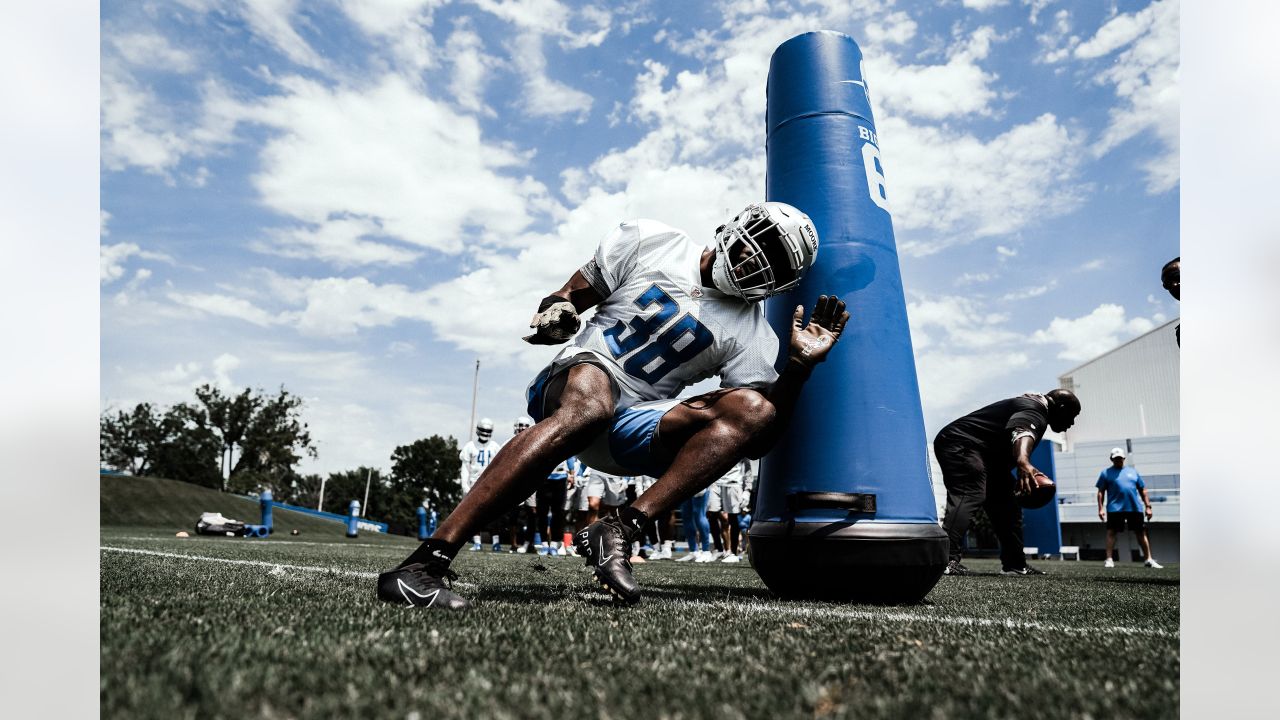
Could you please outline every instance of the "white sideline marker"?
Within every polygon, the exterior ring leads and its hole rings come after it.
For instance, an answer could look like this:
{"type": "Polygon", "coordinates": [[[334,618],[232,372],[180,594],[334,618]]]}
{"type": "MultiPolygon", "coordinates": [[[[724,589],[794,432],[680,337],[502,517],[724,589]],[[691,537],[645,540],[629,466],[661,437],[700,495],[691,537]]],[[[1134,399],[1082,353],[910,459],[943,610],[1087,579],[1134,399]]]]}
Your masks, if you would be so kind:
{"type": "MultiPolygon", "coordinates": [[[[1000,628],[1015,630],[1048,632],[1072,635],[1098,635],[1111,634],[1179,639],[1179,633],[1164,630],[1121,626],[1078,627],[1030,621],[1004,620],[958,616],[934,616],[917,613],[890,612],[882,613],[852,609],[793,607],[734,601],[682,601],[683,606],[707,607],[747,613],[764,613],[780,616],[791,616],[850,619],[877,622],[915,623],[1000,628]]],[[[366,572],[315,566],[303,566],[255,560],[243,560],[102,545],[102,551],[267,568],[274,570],[289,570],[326,573],[366,579],[378,577],[378,573],[366,572]]],[[[457,587],[474,587],[471,583],[456,582],[457,587]]],[[[594,598],[601,597],[596,593],[582,594],[594,598]]]]}

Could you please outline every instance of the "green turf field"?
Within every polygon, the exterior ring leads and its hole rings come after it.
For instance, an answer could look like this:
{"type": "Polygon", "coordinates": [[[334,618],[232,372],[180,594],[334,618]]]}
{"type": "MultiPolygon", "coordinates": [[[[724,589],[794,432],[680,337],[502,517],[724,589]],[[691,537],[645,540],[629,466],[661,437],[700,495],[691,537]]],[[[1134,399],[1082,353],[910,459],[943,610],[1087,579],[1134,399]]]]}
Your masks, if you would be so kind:
{"type": "Polygon", "coordinates": [[[464,615],[411,610],[375,601],[373,575],[400,560],[415,543],[398,537],[345,539],[338,530],[258,540],[172,537],[172,530],[105,526],[101,532],[101,706],[103,718],[291,717],[490,718],[757,718],[1174,717],[1179,709],[1179,569],[1152,570],[1130,564],[1104,571],[1100,563],[1040,561],[1049,577],[1000,577],[995,561],[972,561],[979,576],[943,577],[924,605],[891,608],[774,600],[750,567],[659,562],[636,566],[647,596],[637,608],[617,608],[596,587],[578,559],[463,552],[455,566],[462,576],[459,590],[477,605],[464,615]]]}

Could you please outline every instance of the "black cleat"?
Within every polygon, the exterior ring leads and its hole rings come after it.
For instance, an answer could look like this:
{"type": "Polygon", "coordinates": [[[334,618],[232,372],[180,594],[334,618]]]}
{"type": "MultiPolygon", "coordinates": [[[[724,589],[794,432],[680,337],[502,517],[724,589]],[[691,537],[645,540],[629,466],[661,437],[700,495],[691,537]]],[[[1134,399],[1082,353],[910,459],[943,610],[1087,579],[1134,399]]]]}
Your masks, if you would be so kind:
{"type": "Polygon", "coordinates": [[[965,575],[969,574],[968,568],[964,566],[957,560],[950,560],[944,570],[944,574],[949,575],[965,575]]]}
{"type": "Polygon", "coordinates": [[[1007,575],[1031,576],[1040,575],[1046,575],[1046,572],[1027,566],[1023,566],[1016,568],[1010,568],[1008,567],[1002,568],[1001,575],[1007,575]]]}
{"type": "Polygon", "coordinates": [[[640,588],[633,577],[629,554],[633,536],[617,517],[610,516],[596,522],[586,528],[588,560],[599,583],[618,600],[627,604],[636,604],[641,598],[640,588]]]}
{"type": "Polygon", "coordinates": [[[589,541],[589,535],[590,527],[577,531],[573,536],[573,544],[575,549],[579,556],[585,558],[585,564],[589,567],[593,566],[594,562],[589,541]]]}
{"type": "Polygon", "coordinates": [[[470,607],[469,601],[452,591],[452,581],[459,577],[444,563],[431,562],[426,564],[415,563],[384,572],[379,575],[376,596],[381,600],[413,607],[422,607],[452,610],[464,610],[470,607]]]}

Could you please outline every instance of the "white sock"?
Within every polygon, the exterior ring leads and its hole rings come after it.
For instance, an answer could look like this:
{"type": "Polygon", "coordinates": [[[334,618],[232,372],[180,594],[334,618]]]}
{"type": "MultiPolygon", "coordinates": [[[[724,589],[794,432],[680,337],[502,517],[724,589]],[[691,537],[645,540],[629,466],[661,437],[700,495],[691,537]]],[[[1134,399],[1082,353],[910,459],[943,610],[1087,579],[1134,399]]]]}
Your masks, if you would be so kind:
{"type": "Polygon", "coordinates": [[[473,543],[477,545],[481,544],[481,536],[478,534],[473,536],[473,543]]]}

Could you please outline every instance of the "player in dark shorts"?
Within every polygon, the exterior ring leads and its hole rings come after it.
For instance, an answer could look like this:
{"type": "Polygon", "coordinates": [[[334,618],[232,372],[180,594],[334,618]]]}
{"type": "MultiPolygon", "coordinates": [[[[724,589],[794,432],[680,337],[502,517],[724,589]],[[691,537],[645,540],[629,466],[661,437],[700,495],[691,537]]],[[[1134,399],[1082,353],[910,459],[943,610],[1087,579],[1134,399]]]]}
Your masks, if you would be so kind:
{"type": "Polygon", "coordinates": [[[1029,456],[1048,427],[1059,433],[1072,426],[1081,409],[1079,401],[1073,393],[1064,389],[1055,389],[1043,395],[1031,393],[993,403],[954,421],[940,431],[934,440],[934,450],[942,471],[947,494],[947,503],[943,526],[949,537],[949,561],[945,572],[956,576],[968,571],[961,563],[961,542],[978,507],[986,510],[1000,545],[1003,574],[1016,575],[1044,574],[1027,565],[1023,554],[1022,513],[1015,497],[1016,490],[1028,491],[1036,484],[1032,476],[1039,471],[1030,463],[1029,456]],[[1016,468],[1018,476],[1016,482],[1010,473],[1016,468]]]}
{"type": "Polygon", "coordinates": [[[1125,466],[1126,454],[1124,448],[1116,447],[1109,453],[1112,465],[1101,472],[1096,484],[1099,518],[1105,522],[1107,530],[1105,567],[1114,567],[1113,557],[1117,534],[1123,532],[1126,528],[1134,533],[1143,552],[1146,566],[1158,569],[1163,567],[1153,559],[1145,522],[1151,518],[1153,512],[1151,503],[1145,489],[1145,484],[1135,468],[1125,466]]]}

